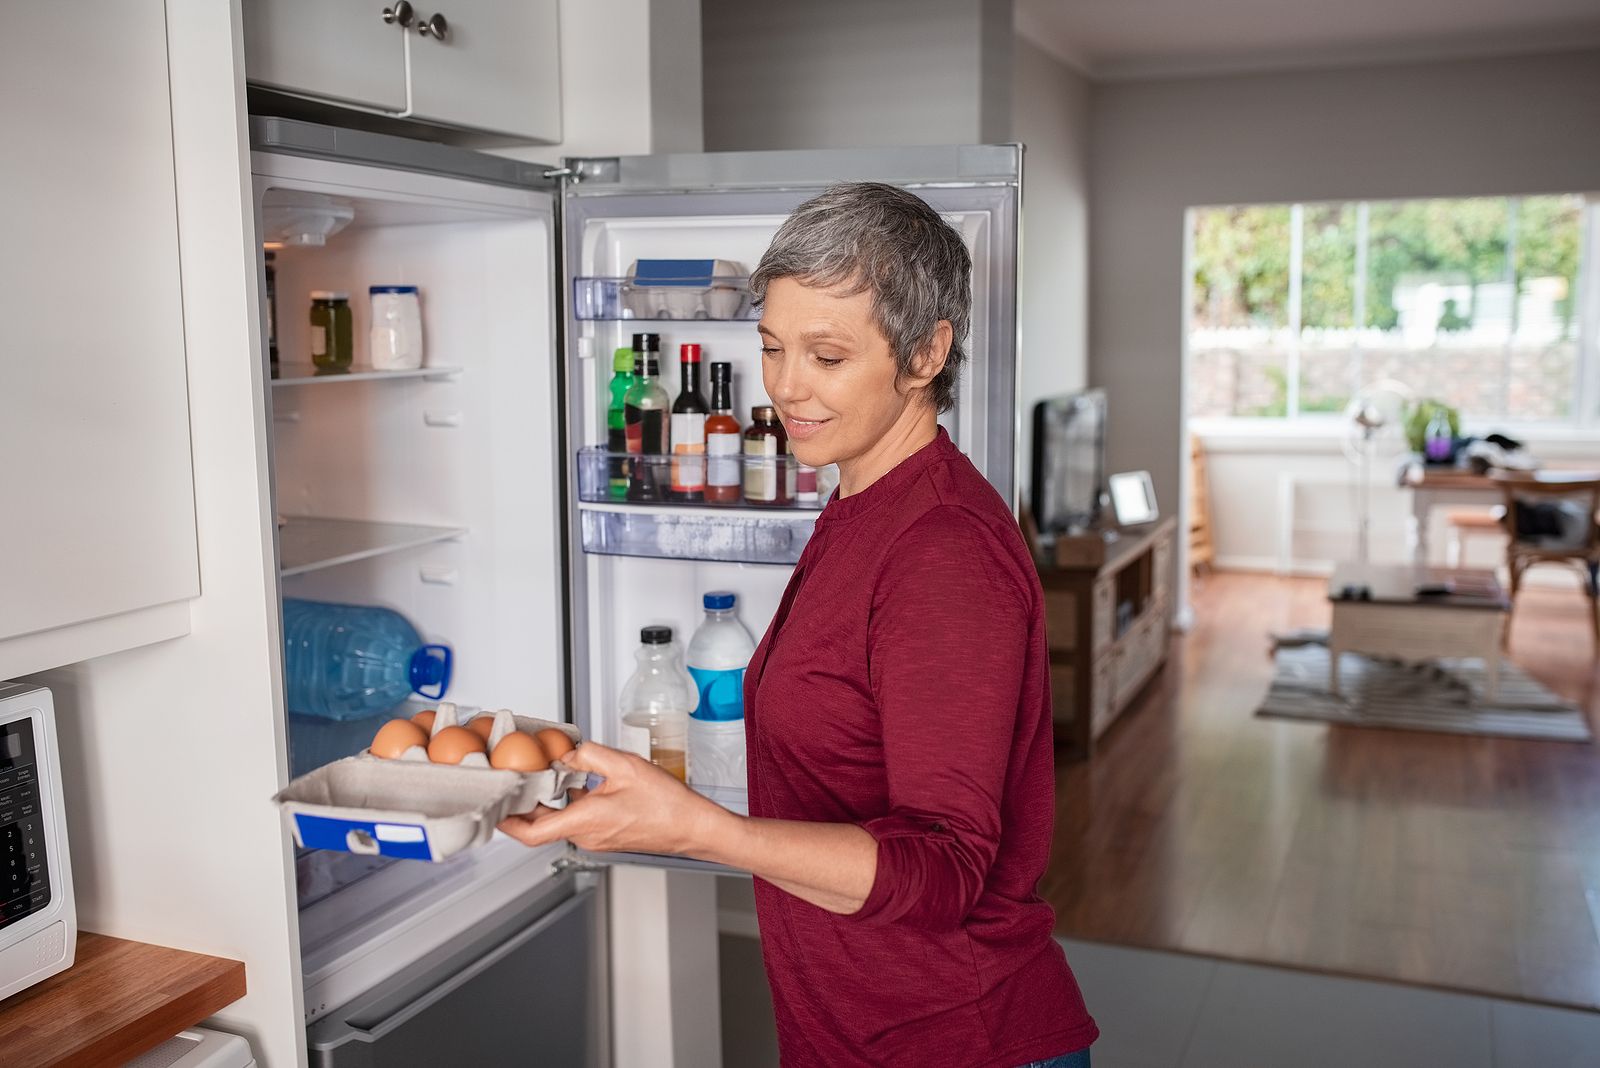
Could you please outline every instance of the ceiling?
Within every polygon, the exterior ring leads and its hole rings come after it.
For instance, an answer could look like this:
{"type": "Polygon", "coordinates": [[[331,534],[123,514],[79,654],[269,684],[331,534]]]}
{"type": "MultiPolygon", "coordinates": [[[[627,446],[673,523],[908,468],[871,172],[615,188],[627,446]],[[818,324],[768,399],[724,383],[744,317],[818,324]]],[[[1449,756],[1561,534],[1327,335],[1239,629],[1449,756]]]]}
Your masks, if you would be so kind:
{"type": "Polygon", "coordinates": [[[1600,0],[1014,0],[1018,32],[1095,78],[1114,80],[1226,72],[1317,67],[1562,50],[1600,45],[1600,0]]]}

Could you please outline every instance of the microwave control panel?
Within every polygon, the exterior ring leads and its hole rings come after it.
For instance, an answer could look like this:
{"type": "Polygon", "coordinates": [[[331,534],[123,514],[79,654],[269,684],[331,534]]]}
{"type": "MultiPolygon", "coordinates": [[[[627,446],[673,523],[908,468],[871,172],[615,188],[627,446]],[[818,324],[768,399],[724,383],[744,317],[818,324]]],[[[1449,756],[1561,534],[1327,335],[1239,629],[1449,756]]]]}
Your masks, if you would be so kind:
{"type": "Polygon", "coordinates": [[[0,931],[49,905],[51,897],[44,822],[41,806],[36,721],[33,716],[25,716],[0,725],[0,931]]]}

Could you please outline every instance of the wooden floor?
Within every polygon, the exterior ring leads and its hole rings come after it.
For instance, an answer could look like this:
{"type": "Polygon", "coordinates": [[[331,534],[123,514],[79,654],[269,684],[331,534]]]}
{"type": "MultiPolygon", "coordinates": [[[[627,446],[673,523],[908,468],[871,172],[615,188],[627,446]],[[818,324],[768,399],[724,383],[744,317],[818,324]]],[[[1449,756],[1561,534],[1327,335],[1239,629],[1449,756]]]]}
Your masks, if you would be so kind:
{"type": "MultiPolygon", "coordinates": [[[[1197,953],[1591,1009],[1600,1008],[1600,746],[1459,736],[1260,719],[1252,715],[1271,678],[1268,631],[1328,622],[1321,581],[1218,573],[1196,583],[1194,630],[1174,639],[1172,660],[1147,693],[1106,733],[1092,761],[1059,765],[1056,843],[1042,890],[1058,911],[1058,933],[1074,939],[1197,953]]],[[[1513,628],[1512,657],[1529,673],[1586,708],[1592,722],[1600,722],[1600,672],[1592,655],[1584,599],[1577,590],[1525,590],[1513,628]]]]}

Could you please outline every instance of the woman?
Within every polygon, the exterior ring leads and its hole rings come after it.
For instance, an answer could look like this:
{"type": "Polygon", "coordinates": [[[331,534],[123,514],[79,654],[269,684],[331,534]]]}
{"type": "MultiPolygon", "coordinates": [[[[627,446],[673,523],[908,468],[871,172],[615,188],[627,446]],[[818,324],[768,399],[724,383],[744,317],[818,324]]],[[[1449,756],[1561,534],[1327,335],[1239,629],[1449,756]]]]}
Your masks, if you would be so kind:
{"type": "Polygon", "coordinates": [[[783,224],[750,283],[761,308],[762,377],[799,461],[815,467],[836,462],[841,477],[746,674],[749,818],[729,814],[638,757],[586,742],[566,762],[604,777],[604,783],[564,809],[508,819],[501,828],[531,845],[565,838],[588,850],[669,851],[754,872],[761,936],[785,1066],[1085,1066],[1096,1029],[1052,931],[1054,913],[1035,893],[1047,861],[1054,814],[1052,736],[1041,590],[1017,525],[1003,501],[937,425],[937,415],[951,406],[970,318],[970,257],[959,235],[919,198],[895,187],[866,183],[837,186],[803,205],[783,224]]]}

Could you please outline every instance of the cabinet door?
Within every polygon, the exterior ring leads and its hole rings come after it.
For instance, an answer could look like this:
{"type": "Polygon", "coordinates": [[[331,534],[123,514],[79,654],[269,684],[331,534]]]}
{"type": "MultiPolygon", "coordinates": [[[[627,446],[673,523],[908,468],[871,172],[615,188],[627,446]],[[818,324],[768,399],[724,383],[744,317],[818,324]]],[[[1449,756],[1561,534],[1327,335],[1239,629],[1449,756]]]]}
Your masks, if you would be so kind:
{"type": "Polygon", "coordinates": [[[0,401],[0,495],[7,512],[0,524],[0,641],[194,598],[199,587],[165,17],[162,0],[93,4],[8,4],[0,49],[0,167],[7,206],[6,254],[0,257],[0,401]]]}
{"type": "Polygon", "coordinates": [[[406,105],[405,29],[382,18],[385,8],[392,8],[396,0],[243,0],[243,15],[247,81],[258,86],[398,112],[406,105]]]}
{"type": "MultiPolygon", "coordinates": [[[[561,139],[560,75],[557,0],[436,0],[436,6],[419,6],[419,20],[437,13],[447,20],[448,32],[443,40],[413,32],[411,46],[413,109],[418,119],[552,143],[561,139]]],[[[618,63],[623,57],[597,55],[589,58],[594,63],[618,63]]],[[[617,77],[636,76],[619,65],[617,77]]]]}

